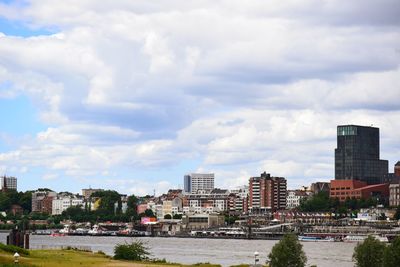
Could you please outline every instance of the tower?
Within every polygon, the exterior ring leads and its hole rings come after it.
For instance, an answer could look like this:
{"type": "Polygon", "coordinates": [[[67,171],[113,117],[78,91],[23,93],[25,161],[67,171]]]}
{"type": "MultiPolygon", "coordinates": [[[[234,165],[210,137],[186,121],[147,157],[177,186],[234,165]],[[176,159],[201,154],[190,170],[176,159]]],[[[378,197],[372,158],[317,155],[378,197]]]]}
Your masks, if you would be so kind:
{"type": "Polygon", "coordinates": [[[358,180],[363,181],[369,184],[376,184],[381,183],[382,179],[388,172],[388,160],[380,160],[380,151],[379,128],[366,126],[348,125],[337,126],[337,147],[335,150],[335,180],[358,180]]]}

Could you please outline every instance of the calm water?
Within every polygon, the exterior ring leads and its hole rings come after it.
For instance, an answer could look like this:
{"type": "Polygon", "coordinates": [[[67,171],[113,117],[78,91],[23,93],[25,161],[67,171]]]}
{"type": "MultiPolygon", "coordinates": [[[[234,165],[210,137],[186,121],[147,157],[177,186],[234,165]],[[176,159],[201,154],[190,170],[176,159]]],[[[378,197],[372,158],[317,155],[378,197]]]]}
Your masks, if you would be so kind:
{"type": "MultiPolygon", "coordinates": [[[[184,238],[138,238],[145,242],[150,249],[153,256],[160,259],[164,258],[168,261],[191,264],[191,263],[206,262],[216,263],[226,266],[243,263],[254,263],[254,251],[259,251],[261,262],[265,262],[268,254],[273,246],[277,241],[265,240],[200,239],[184,238]]],[[[331,242],[308,242],[302,244],[308,258],[308,265],[314,264],[320,267],[334,266],[347,267],[354,266],[351,258],[355,245],[354,243],[331,242]]],[[[114,246],[120,243],[129,242],[133,238],[117,237],[67,236],[63,237],[39,236],[31,235],[30,243],[32,248],[42,248],[42,246],[52,246],[56,247],[65,246],[82,246],[89,247],[94,251],[101,250],[112,256],[114,246]]],[[[5,242],[6,238],[6,234],[0,234],[1,241],[5,242]]]]}

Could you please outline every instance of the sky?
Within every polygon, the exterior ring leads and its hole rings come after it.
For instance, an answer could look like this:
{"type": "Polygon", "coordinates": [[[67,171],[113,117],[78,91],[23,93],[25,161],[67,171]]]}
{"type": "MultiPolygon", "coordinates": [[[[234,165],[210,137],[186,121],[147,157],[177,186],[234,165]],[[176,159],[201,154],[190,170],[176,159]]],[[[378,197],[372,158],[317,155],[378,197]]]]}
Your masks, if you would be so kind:
{"type": "Polygon", "coordinates": [[[18,189],[22,191],[45,187],[58,191],[80,192],[83,187],[114,189],[121,193],[141,195],[166,192],[170,188],[182,188],[184,174],[194,172],[215,173],[216,187],[232,189],[248,183],[248,179],[265,171],[273,176],[286,176],[290,190],[318,181],[328,181],[334,177],[334,150],[336,146],[336,127],[343,124],[372,125],[380,128],[381,158],[389,160],[389,172],[400,158],[400,0],[271,0],[267,1],[217,0],[124,0],[116,1],[77,0],[63,1],[41,0],[37,1],[0,1],[0,174],[18,177],[18,189]]]}

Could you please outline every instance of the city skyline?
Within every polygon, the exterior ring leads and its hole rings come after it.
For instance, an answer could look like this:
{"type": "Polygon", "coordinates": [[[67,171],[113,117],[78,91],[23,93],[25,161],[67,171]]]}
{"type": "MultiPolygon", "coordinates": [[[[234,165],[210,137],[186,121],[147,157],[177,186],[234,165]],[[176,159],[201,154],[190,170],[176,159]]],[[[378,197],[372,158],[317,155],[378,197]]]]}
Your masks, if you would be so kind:
{"type": "Polygon", "coordinates": [[[289,190],[318,181],[328,181],[335,178],[334,166],[337,126],[350,124],[379,127],[380,131],[380,158],[389,160],[389,173],[399,159],[400,100],[400,31],[399,2],[394,0],[338,2],[305,0],[283,2],[279,1],[257,2],[173,1],[169,3],[140,1],[118,3],[82,1],[69,5],[51,1],[0,1],[0,175],[17,176],[19,191],[48,186],[52,190],[77,192],[84,187],[114,189],[122,193],[143,195],[183,186],[182,176],[188,173],[215,173],[215,187],[231,189],[248,183],[248,179],[265,171],[275,176],[286,178],[289,190]]]}

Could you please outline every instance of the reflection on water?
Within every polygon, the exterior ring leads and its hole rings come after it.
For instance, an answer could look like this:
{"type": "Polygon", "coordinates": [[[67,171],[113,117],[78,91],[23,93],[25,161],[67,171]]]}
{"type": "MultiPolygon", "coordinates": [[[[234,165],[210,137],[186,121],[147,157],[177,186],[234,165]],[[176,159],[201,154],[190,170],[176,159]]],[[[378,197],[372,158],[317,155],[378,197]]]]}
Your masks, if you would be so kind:
{"type": "MultiPolygon", "coordinates": [[[[216,263],[226,266],[244,263],[252,263],[254,260],[254,252],[258,250],[261,262],[265,262],[268,254],[273,246],[277,241],[267,240],[244,240],[222,239],[203,239],[181,238],[151,238],[138,238],[144,241],[151,250],[152,256],[160,259],[164,258],[168,261],[191,264],[191,263],[206,262],[216,263]]],[[[340,265],[342,267],[349,267],[354,265],[351,260],[355,244],[353,243],[331,242],[308,242],[302,244],[308,258],[308,265],[316,264],[319,267],[324,267],[340,265]]],[[[109,255],[113,255],[113,249],[115,245],[119,243],[129,242],[133,238],[119,237],[102,237],[80,236],[68,236],[62,237],[40,236],[31,235],[30,242],[31,248],[41,248],[44,246],[50,247],[73,246],[90,247],[93,251],[101,250],[109,255]]],[[[2,233],[0,236],[0,241],[5,242],[6,238],[6,234],[2,233]]]]}

